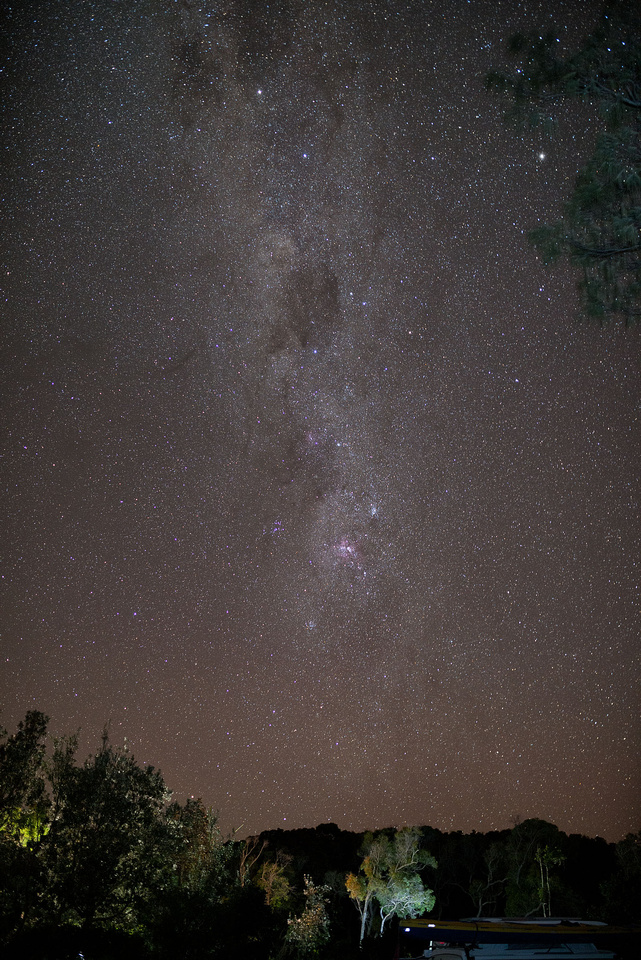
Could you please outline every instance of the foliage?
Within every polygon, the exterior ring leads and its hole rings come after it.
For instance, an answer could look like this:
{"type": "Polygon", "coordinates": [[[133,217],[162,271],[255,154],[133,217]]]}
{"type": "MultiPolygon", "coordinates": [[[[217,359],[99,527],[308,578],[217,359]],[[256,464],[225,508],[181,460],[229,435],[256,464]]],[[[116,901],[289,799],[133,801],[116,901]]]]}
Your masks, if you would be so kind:
{"type": "Polygon", "coordinates": [[[205,808],[201,800],[189,798],[184,806],[174,802],[167,811],[167,820],[174,826],[176,839],[174,845],[175,851],[174,878],[176,884],[186,891],[194,892],[204,888],[211,894],[224,877],[225,883],[217,892],[222,895],[228,873],[230,872],[232,852],[230,845],[226,844],[218,825],[218,818],[211,808],[205,808]]]}
{"type": "Polygon", "coordinates": [[[6,731],[0,731],[0,828],[3,838],[11,837],[24,843],[26,839],[32,838],[37,821],[42,821],[48,804],[45,779],[42,768],[45,751],[45,741],[49,717],[38,711],[29,711],[24,720],[19,723],[17,733],[8,737],[6,731]]]}
{"type": "Polygon", "coordinates": [[[78,923],[85,926],[114,924],[124,929],[136,929],[137,911],[154,885],[161,866],[160,855],[167,830],[163,812],[170,795],[161,776],[151,767],[141,768],[126,751],[112,748],[105,732],[99,751],[81,766],[75,764],[75,743],[56,743],[52,768],[54,817],[42,849],[42,858],[48,873],[46,897],[50,917],[59,921],[78,923]]]}
{"type": "Polygon", "coordinates": [[[358,875],[351,873],[346,877],[346,886],[359,911],[361,919],[360,940],[361,944],[371,921],[371,909],[374,901],[378,901],[381,920],[380,932],[382,936],[386,921],[393,915],[414,917],[431,910],[436,902],[432,890],[426,889],[418,873],[426,866],[437,867],[436,860],[426,851],[420,847],[422,836],[419,828],[404,828],[395,832],[391,839],[385,832],[378,835],[366,834],[364,846],[365,855],[358,875]]]}
{"type": "Polygon", "coordinates": [[[380,905],[381,923],[381,936],[387,920],[392,916],[413,918],[428,912],[434,907],[435,897],[432,891],[425,888],[418,874],[409,874],[401,873],[397,876],[390,877],[384,888],[377,895],[380,905]]]}
{"type": "Polygon", "coordinates": [[[30,711],[19,725],[16,733],[10,736],[3,730],[0,735],[0,889],[0,940],[22,926],[34,907],[42,888],[43,872],[37,856],[37,851],[48,829],[48,817],[50,806],[43,766],[48,718],[38,711],[30,711]]]}
{"type": "Polygon", "coordinates": [[[558,43],[554,35],[511,38],[510,51],[520,62],[513,74],[493,73],[487,77],[488,86],[509,94],[512,105],[507,116],[521,127],[542,123],[549,128],[554,124],[556,108],[561,101],[580,99],[591,108],[598,108],[607,128],[599,137],[593,154],[578,175],[572,195],[559,222],[533,229],[529,238],[547,264],[565,256],[582,271],[579,287],[584,313],[602,323],[617,318],[629,326],[641,320],[641,12],[635,0],[616,0],[607,4],[598,26],[587,38],[579,50],[565,57],[557,55],[558,43]]]}
{"type": "Polygon", "coordinates": [[[267,847],[267,840],[261,840],[256,836],[249,836],[239,845],[239,855],[238,876],[241,887],[244,886],[246,881],[251,877],[253,869],[267,847]]]}
{"type": "Polygon", "coordinates": [[[234,928],[225,924],[227,904],[235,910],[237,880],[234,845],[224,839],[219,829],[217,816],[199,800],[191,798],[185,804],[171,803],[166,813],[167,830],[164,856],[161,843],[159,862],[160,869],[146,919],[152,943],[161,958],[189,957],[204,958],[217,955],[225,938],[234,935],[234,928]]]}
{"type": "Polygon", "coordinates": [[[548,917],[552,916],[552,888],[550,876],[550,868],[561,864],[566,859],[557,849],[546,844],[544,846],[538,845],[535,855],[535,859],[539,867],[540,880],[539,887],[539,898],[542,911],[544,917],[548,917]]]}
{"type": "Polygon", "coordinates": [[[305,875],[304,882],[305,907],[301,915],[297,917],[289,918],[285,940],[285,952],[301,958],[317,956],[321,948],[329,939],[329,919],[327,911],[327,900],[326,895],[329,891],[329,887],[324,885],[315,885],[310,876],[305,875]]]}
{"type": "Polygon", "coordinates": [[[641,830],[636,833],[630,833],[616,845],[617,870],[602,885],[605,901],[605,918],[612,923],[638,923],[641,919],[641,830]]]}
{"type": "Polygon", "coordinates": [[[286,871],[291,862],[291,857],[278,850],[275,859],[264,861],[255,880],[256,885],[264,892],[265,904],[272,909],[278,909],[284,907],[288,904],[291,893],[291,884],[286,871]]]}
{"type": "MultiPolygon", "coordinates": [[[[186,956],[204,927],[208,949],[215,943],[212,927],[220,918],[215,911],[230,891],[229,864],[233,850],[220,835],[215,816],[198,801],[168,805],[170,796],[159,771],[138,765],[126,748],[113,748],[105,730],[99,750],[82,764],[77,764],[77,736],[55,740],[50,757],[45,754],[46,717],[33,712],[19,725],[17,733],[0,744],[0,792],[3,828],[0,832],[0,942],[18,944],[21,938],[37,938],[37,930],[59,929],[60,950],[65,952],[63,931],[83,930],[83,943],[90,943],[98,931],[130,937],[140,935],[162,955],[167,932],[182,927],[182,939],[173,946],[172,956],[186,956]]],[[[193,955],[207,956],[200,942],[193,955]]]]}
{"type": "Polygon", "coordinates": [[[481,875],[471,877],[468,890],[476,909],[476,916],[481,917],[492,907],[496,904],[497,898],[505,885],[505,857],[503,845],[498,842],[493,842],[484,852],[482,856],[483,869],[481,875]]]}
{"type": "Polygon", "coordinates": [[[630,834],[618,844],[563,833],[547,821],[530,819],[499,833],[446,834],[432,828],[393,830],[360,836],[326,823],[314,829],[272,832],[242,843],[223,837],[215,813],[198,799],[172,804],[160,773],[137,764],[126,748],[114,748],[105,732],[97,752],[79,764],[76,736],[53,741],[53,749],[46,750],[47,717],[33,711],[12,735],[0,733],[0,949],[2,956],[59,959],[81,953],[89,960],[134,956],[159,960],[212,960],[227,955],[259,960],[285,952],[300,957],[356,957],[359,944],[350,901],[361,911],[360,942],[367,931],[385,932],[393,916],[414,916],[434,907],[435,894],[423,886],[424,871],[437,863],[421,846],[427,839],[440,864],[429,883],[437,890],[440,917],[466,916],[471,910],[507,915],[561,912],[623,922],[641,921],[641,834],[630,834]],[[302,884],[304,905],[287,921],[285,910],[302,884]],[[264,858],[268,842],[277,852],[264,858]],[[322,887],[308,877],[324,877],[322,887]]]}
{"type": "Polygon", "coordinates": [[[557,827],[541,819],[531,818],[515,825],[508,838],[505,850],[507,872],[506,895],[506,916],[531,916],[540,913],[544,916],[550,916],[552,891],[551,867],[560,865],[565,859],[561,849],[562,837],[557,827]]]}

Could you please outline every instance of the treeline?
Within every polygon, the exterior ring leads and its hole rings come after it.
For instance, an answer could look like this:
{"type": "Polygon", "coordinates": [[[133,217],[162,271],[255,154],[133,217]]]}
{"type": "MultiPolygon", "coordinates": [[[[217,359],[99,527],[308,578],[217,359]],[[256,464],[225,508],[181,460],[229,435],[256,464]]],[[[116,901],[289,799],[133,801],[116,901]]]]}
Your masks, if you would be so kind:
{"type": "Polygon", "coordinates": [[[357,835],[328,822],[313,829],[271,831],[241,840],[222,836],[215,815],[198,800],[174,803],[159,771],[139,765],[126,748],[113,747],[106,732],[95,754],[79,763],[75,736],[47,742],[48,717],[32,710],[12,735],[0,730],[0,944],[4,956],[40,960],[83,956],[86,960],[240,957],[246,960],[288,957],[391,956],[390,939],[396,936],[392,917],[434,902],[431,915],[446,919],[482,915],[572,915],[623,923],[641,921],[641,832],[615,844],[574,834],[568,836],[546,821],[528,819],[508,830],[483,834],[444,833],[431,827],[357,835]],[[410,859],[402,865],[398,851],[410,850],[410,859]],[[378,936],[387,919],[385,938],[378,936]]]}

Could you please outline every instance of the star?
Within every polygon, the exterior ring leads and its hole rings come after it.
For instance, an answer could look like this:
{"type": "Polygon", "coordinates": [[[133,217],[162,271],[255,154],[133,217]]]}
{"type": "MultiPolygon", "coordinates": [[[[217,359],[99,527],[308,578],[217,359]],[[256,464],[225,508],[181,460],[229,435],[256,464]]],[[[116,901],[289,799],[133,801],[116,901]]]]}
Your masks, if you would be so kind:
{"type": "MultiPolygon", "coordinates": [[[[242,11],[258,5],[182,3],[178,17],[138,0],[129,19],[121,5],[68,0],[51,19],[36,0],[8,5],[1,111],[7,125],[2,302],[6,361],[2,377],[3,567],[0,727],[14,727],[34,705],[51,715],[56,734],[99,735],[106,721],[163,772],[170,789],[219,808],[223,831],[243,822],[252,834],[279,824],[306,827],[331,819],[357,829],[407,822],[459,830],[508,828],[512,814],[554,819],[560,827],[617,839],[641,823],[632,747],[637,741],[639,616],[634,561],[638,553],[638,375],[633,336],[579,324],[572,265],[546,272],[525,236],[563,206],[576,167],[592,152],[599,120],[590,123],[588,102],[547,149],[514,134],[479,79],[502,64],[510,34],[541,29],[541,5],[503,0],[500,18],[484,16],[483,4],[448,4],[444,20],[436,3],[271,4],[268,17],[242,11]],[[354,740],[368,745],[368,760],[341,739],[341,755],[319,747],[318,702],[354,740]],[[268,706],[296,736],[284,752],[260,724],[268,706]],[[531,183],[531,157],[547,168],[531,183]],[[405,754],[411,761],[391,777],[392,763],[405,754]],[[300,775],[313,754],[314,777],[300,775]]],[[[550,6],[577,36],[599,17],[600,0],[550,6]]]]}

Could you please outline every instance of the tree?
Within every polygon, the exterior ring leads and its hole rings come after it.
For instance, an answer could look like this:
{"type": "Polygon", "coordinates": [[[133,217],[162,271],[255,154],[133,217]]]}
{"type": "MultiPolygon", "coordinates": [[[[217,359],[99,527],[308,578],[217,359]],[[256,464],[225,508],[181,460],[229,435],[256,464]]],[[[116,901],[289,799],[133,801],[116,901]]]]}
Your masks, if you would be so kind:
{"type": "Polygon", "coordinates": [[[160,880],[156,885],[147,920],[159,958],[190,957],[203,959],[216,953],[222,941],[230,935],[227,913],[235,909],[234,894],[243,891],[237,875],[234,844],[225,840],[220,832],[216,815],[199,800],[191,798],[183,805],[175,803],[168,808],[166,818],[170,827],[160,880]]]}
{"type": "Polygon", "coordinates": [[[173,825],[173,843],[175,864],[173,874],[178,885],[186,891],[195,892],[203,889],[210,896],[221,893],[222,877],[226,887],[227,875],[231,870],[232,845],[226,843],[219,829],[217,816],[211,808],[206,808],[200,799],[189,798],[184,806],[177,803],[171,805],[167,814],[168,822],[173,825]]]}
{"type": "Polygon", "coordinates": [[[616,844],[616,869],[610,878],[603,883],[606,917],[610,923],[623,923],[628,924],[641,922],[641,830],[634,834],[630,833],[616,844]]]}
{"type": "Polygon", "coordinates": [[[550,867],[562,863],[565,858],[561,850],[561,846],[565,837],[555,825],[541,819],[531,818],[516,824],[507,841],[505,849],[507,867],[506,912],[507,916],[529,916],[541,911],[544,916],[549,915],[551,894],[550,879],[550,867]]]}
{"type": "Polygon", "coordinates": [[[262,865],[260,871],[255,880],[256,885],[264,892],[265,904],[272,909],[277,909],[286,905],[289,900],[291,889],[291,885],[285,871],[292,861],[292,857],[278,850],[274,860],[265,861],[262,865]]]}
{"type": "Polygon", "coordinates": [[[507,115],[519,125],[554,124],[556,105],[570,99],[579,99],[601,112],[607,127],[598,138],[594,152],[577,177],[573,193],[559,222],[540,226],[530,233],[530,240],[547,264],[565,256],[582,271],[579,289],[585,315],[602,323],[619,318],[627,326],[641,321],[641,11],[635,0],[610,0],[598,24],[578,51],[565,57],[557,55],[557,41],[553,33],[530,37],[518,35],[511,39],[509,50],[520,62],[514,74],[492,73],[487,76],[487,85],[508,93],[513,103],[507,115]]]}
{"type": "Polygon", "coordinates": [[[99,751],[81,766],[75,764],[76,738],[56,742],[51,768],[53,818],[40,856],[48,872],[47,901],[50,916],[58,922],[80,923],[84,927],[117,924],[124,929],[136,927],[138,913],[162,868],[161,854],[168,827],[165,818],[165,809],[170,795],[159,772],[152,767],[141,768],[126,750],[112,747],[105,731],[99,751]]]}
{"type": "Polygon", "coordinates": [[[0,938],[5,938],[27,922],[42,890],[42,870],[38,858],[40,844],[48,829],[50,804],[48,795],[44,762],[48,718],[40,711],[29,711],[14,735],[8,736],[6,731],[0,731],[0,891],[0,938]]]}
{"type": "Polygon", "coordinates": [[[386,852],[389,845],[389,839],[383,835],[376,838],[372,833],[365,833],[363,848],[365,855],[358,875],[351,872],[346,877],[346,887],[350,897],[354,902],[359,912],[361,919],[359,943],[362,943],[371,920],[371,907],[385,869],[385,862],[386,852]]]}
{"type": "Polygon", "coordinates": [[[0,737],[4,738],[0,745],[0,833],[5,837],[20,838],[22,828],[28,820],[32,834],[34,827],[34,817],[42,819],[48,804],[48,799],[43,764],[46,746],[46,736],[49,718],[39,711],[28,711],[24,721],[19,722],[17,733],[8,737],[6,731],[0,731],[0,737]]]}
{"type": "Polygon", "coordinates": [[[300,916],[288,919],[288,924],[285,940],[285,951],[301,958],[312,957],[318,954],[321,948],[329,939],[329,918],[327,912],[327,900],[326,895],[329,891],[329,887],[322,885],[315,885],[310,876],[304,875],[304,884],[305,908],[300,916]]]}
{"type": "Polygon", "coordinates": [[[556,849],[546,844],[543,846],[539,845],[536,850],[535,859],[539,866],[540,878],[539,895],[543,916],[548,917],[552,916],[551,901],[552,894],[551,892],[550,867],[560,865],[566,858],[556,849]]]}
{"type": "Polygon", "coordinates": [[[408,874],[402,871],[397,875],[391,876],[377,897],[380,905],[381,925],[380,933],[382,937],[386,921],[392,916],[413,918],[428,912],[434,907],[435,897],[432,890],[425,888],[418,874],[408,874]]]}
{"type": "Polygon", "coordinates": [[[266,942],[264,924],[259,934],[257,927],[269,912],[255,886],[242,890],[236,872],[235,845],[221,837],[216,815],[198,800],[168,806],[170,795],[159,772],[139,765],[127,749],[113,747],[105,730],[99,750],[82,764],[77,763],[78,736],[55,739],[51,756],[45,752],[46,716],[32,711],[12,737],[0,732],[0,944],[17,956],[33,954],[30,937],[44,941],[53,929],[61,942],[50,949],[56,954],[77,956],[80,949],[91,951],[92,939],[116,937],[120,945],[139,948],[143,933],[158,959],[177,956],[205,958],[221,951],[221,945],[242,945],[244,957],[251,942],[266,942]],[[249,903],[253,923],[238,926],[237,915],[249,903]]]}
{"type": "Polygon", "coordinates": [[[422,836],[419,828],[404,828],[396,831],[392,839],[383,832],[377,836],[366,834],[363,848],[365,855],[358,875],[351,873],[346,877],[346,886],[359,911],[361,918],[360,941],[361,945],[371,920],[371,911],[374,900],[378,902],[381,920],[380,932],[382,936],[387,921],[392,915],[414,917],[431,910],[435,901],[434,893],[423,886],[419,871],[427,866],[436,867],[436,860],[426,851],[420,847],[422,836]]]}
{"type": "Polygon", "coordinates": [[[505,858],[503,846],[500,842],[494,842],[485,851],[482,859],[484,868],[482,875],[473,879],[469,885],[469,894],[473,901],[477,911],[475,917],[482,917],[486,910],[494,906],[503,890],[506,879],[505,874],[505,858]]]}
{"type": "Polygon", "coordinates": [[[239,860],[238,873],[240,886],[243,887],[252,870],[262,855],[267,846],[267,840],[262,840],[257,836],[250,836],[245,839],[240,846],[239,851],[239,860]]]}

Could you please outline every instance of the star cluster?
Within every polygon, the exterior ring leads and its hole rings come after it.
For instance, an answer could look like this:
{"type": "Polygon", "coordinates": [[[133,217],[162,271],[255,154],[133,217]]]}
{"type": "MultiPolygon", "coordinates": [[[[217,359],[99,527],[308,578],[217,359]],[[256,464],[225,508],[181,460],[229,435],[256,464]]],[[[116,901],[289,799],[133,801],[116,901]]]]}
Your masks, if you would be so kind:
{"type": "Polygon", "coordinates": [[[220,810],[223,825],[251,831],[332,820],[354,830],[409,822],[463,830],[505,828],[514,815],[544,817],[569,830],[616,839],[639,826],[639,512],[638,508],[639,344],[637,333],[581,326],[571,270],[545,271],[525,238],[532,225],[556,217],[599,127],[587,104],[560,108],[558,131],[515,133],[502,123],[500,100],[484,90],[483,75],[505,61],[505,41],[514,32],[558,27],[561,44],[575,44],[600,9],[596,3],[333,2],[111,3],[86,0],[52,8],[35,3],[8,5],[4,16],[4,244],[2,253],[4,364],[2,723],[10,727],[34,706],[50,714],[56,734],[80,728],[88,750],[107,721],[115,741],[126,736],[138,759],[159,766],[177,795],[197,795],[220,810]]]}

